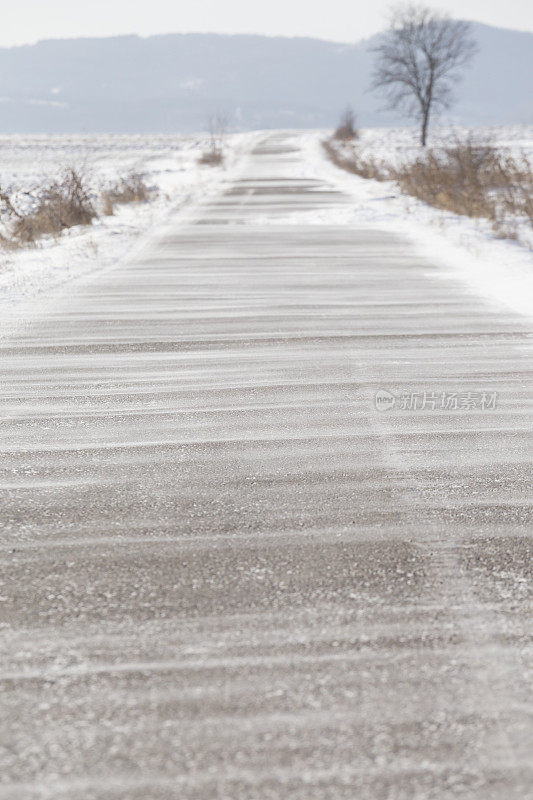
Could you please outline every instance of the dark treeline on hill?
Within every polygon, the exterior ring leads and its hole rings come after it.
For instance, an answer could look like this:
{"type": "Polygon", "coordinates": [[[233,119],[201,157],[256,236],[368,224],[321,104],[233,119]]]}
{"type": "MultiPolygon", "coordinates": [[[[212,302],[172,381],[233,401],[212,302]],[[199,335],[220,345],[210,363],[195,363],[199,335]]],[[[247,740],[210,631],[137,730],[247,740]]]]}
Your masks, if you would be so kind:
{"type": "MultiPolygon", "coordinates": [[[[328,127],[335,123],[340,110],[349,102],[356,108],[362,126],[398,124],[402,120],[380,109],[380,99],[368,92],[373,56],[370,50],[376,38],[351,45],[301,38],[196,34],[174,34],[142,38],[134,36],[95,39],[51,40],[28,46],[0,49],[0,132],[163,132],[194,131],[205,128],[207,114],[220,109],[230,114],[236,128],[328,127]]],[[[452,109],[452,121],[469,125],[516,123],[533,123],[533,34],[495,28],[475,23],[472,28],[480,50],[458,89],[458,101],[452,109]]]]}

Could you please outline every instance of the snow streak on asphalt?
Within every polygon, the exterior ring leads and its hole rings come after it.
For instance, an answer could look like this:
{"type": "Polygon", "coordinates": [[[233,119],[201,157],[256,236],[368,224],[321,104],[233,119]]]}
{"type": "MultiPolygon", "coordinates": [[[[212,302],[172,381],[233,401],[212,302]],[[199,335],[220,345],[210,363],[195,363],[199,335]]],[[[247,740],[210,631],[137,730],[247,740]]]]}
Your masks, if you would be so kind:
{"type": "Polygon", "coordinates": [[[313,171],[302,135],[271,133],[255,142],[239,176],[169,226],[130,259],[86,276],[2,340],[0,364],[2,555],[4,568],[0,588],[0,799],[5,800],[257,800],[427,800],[523,800],[533,792],[531,694],[531,347],[526,319],[503,305],[489,304],[393,226],[341,219],[353,210],[354,196],[313,171]]]}

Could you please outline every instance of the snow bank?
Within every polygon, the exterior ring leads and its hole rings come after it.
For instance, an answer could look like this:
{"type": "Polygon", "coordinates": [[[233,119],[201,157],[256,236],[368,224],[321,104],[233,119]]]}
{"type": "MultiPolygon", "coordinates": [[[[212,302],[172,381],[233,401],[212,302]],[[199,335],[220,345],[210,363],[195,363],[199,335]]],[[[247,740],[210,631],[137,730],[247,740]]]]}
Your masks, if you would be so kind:
{"type": "MultiPolygon", "coordinates": [[[[313,132],[299,135],[306,176],[325,180],[339,188],[349,198],[349,202],[329,209],[325,208],[308,220],[319,224],[344,224],[390,229],[403,233],[415,244],[419,251],[440,264],[442,279],[461,280],[473,292],[498,305],[502,303],[528,317],[533,317],[533,260],[531,250],[515,241],[498,239],[494,234],[488,221],[471,219],[433,208],[414,198],[401,194],[395,184],[364,179],[338,168],[329,161],[320,143],[329,134],[313,132]]],[[[362,131],[362,142],[367,141],[366,152],[378,158],[405,158],[417,152],[414,129],[362,131]]],[[[533,127],[516,126],[497,129],[487,129],[495,143],[509,146],[514,153],[526,152],[533,155],[533,127]]],[[[442,133],[434,132],[433,141],[452,141],[457,129],[445,129],[442,133]]],[[[300,217],[285,222],[303,221],[300,217]]]]}

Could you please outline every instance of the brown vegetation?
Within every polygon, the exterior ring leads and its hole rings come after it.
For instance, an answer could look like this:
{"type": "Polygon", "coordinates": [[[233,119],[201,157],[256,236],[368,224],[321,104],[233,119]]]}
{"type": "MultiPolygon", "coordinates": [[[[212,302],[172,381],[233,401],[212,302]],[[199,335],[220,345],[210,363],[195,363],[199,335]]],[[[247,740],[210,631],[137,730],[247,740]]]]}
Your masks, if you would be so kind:
{"type": "Polygon", "coordinates": [[[151,191],[140,173],[134,172],[121,179],[103,192],[102,197],[104,214],[108,216],[113,214],[115,205],[146,202],[150,199],[151,191]]]}
{"type": "Polygon", "coordinates": [[[532,166],[525,157],[519,160],[491,145],[476,143],[472,138],[451,147],[433,150],[395,171],[395,177],[401,190],[435,207],[461,215],[486,218],[491,221],[495,232],[503,236],[513,236],[517,219],[524,218],[533,226],[533,173],[532,166]]]}
{"type": "Polygon", "coordinates": [[[204,151],[198,160],[198,164],[202,165],[217,166],[222,164],[224,161],[224,155],[222,150],[217,147],[210,147],[210,149],[204,151]]]}
{"type": "Polygon", "coordinates": [[[383,163],[371,157],[363,157],[354,146],[348,150],[344,149],[342,153],[331,141],[325,140],[322,144],[330,160],[337,166],[343,169],[366,179],[372,179],[380,181],[390,180],[392,177],[391,170],[383,163]]]}
{"type": "Polygon", "coordinates": [[[0,201],[7,216],[11,220],[10,237],[13,244],[31,244],[44,235],[59,235],[65,229],[78,225],[90,224],[97,214],[87,182],[83,174],[73,168],[68,168],[60,178],[49,183],[32,194],[32,202],[29,208],[25,210],[18,208],[11,196],[4,192],[0,192],[0,201]]]}
{"type": "Polygon", "coordinates": [[[338,149],[331,139],[322,143],[329,157],[337,166],[362,177],[377,180],[394,180],[402,192],[417,198],[434,207],[461,215],[490,220],[496,235],[507,238],[516,238],[516,230],[519,220],[527,220],[533,227],[533,167],[525,156],[518,159],[501,149],[469,137],[450,146],[424,152],[412,162],[396,167],[389,166],[370,157],[362,156],[355,147],[338,149]]]}
{"type": "Polygon", "coordinates": [[[333,138],[340,141],[352,141],[358,138],[359,134],[356,125],[356,119],[355,114],[352,108],[348,106],[341,116],[338,126],[333,134],[333,138]]]}
{"type": "Polygon", "coordinates": [[[31,192],[25,194],[23,202],[19,193],[0,190],[0,212],[5,224],[5,231],[0,236],[0,245],[5,249],[12,249],[33,244],[44,236],[59,236],[66,229],[81,225],[90,225],[98,216],[97,208],[101,206],[105,215],[114,214],[114,205],[133,202],[146,202],[150,197],[151,192],[140,174],[133,173],[118,181],[103,193],[100,198],[90,189],[87,177],[79,170],[73,167],[64,170],[60,177],[31,192]]]}

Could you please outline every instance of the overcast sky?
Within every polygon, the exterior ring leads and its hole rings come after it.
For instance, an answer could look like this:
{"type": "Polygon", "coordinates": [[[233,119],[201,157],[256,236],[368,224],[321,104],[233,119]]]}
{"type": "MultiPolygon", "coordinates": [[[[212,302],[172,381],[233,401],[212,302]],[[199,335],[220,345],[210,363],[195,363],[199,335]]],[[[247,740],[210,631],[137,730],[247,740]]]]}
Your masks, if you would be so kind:
{"type": "MultiPolygon", "coordinates": [[[[28,43],[47,38],[90,36],[105,36],[128,33],[148,34],[178,32],[256,33],[271,35],[308,36],[350,42],[357,41],[381,29],[390,2],[386,0],[252,0],[135,0],[14,0],[0,0],[1,17],[0,46],[28,43]]],[[[533,0],[426,0],[425,4],[465,19],[474,19],[493,25],[533,31],[533,0]]]]}

